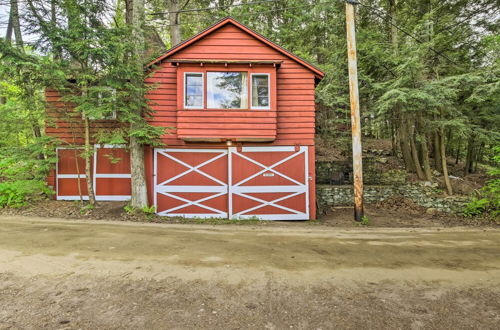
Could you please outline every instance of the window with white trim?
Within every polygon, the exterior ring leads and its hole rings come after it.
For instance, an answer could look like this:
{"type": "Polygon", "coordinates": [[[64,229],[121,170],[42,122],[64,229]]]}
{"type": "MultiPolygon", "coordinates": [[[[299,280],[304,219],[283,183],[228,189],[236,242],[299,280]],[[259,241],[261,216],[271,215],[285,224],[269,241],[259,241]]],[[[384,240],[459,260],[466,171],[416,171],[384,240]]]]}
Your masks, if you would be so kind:
{"type": "Polygon", "coordinates": [[[184,98],[184,104],[185,108],[191,108],[198,109],[203,108],[203,90],[204,86],[203,81],[203,73],[185,73],[184,98]]]}
{"type": "Polygon", "coordinates": [[[99,107],[100,115],[89,115],[90,120],[117,120],[117,112],[115,107],[116,101],[116,89],[109,87],[101,87],[97,94],[96,93],[97,99],[97,106],[99,107]]]}
{"type": "Polygon", "coordinates": [[[264,73],[264,74],[259,73],[257,74],[251,74],[251,79],[252,109],[270,109],[270,83],[269,74],[264,73]]]}
{"type": "Polygon", "coordinates": [[[183,76],[184,80],[182,83],[184,95],[183,96],[184,109],[257,109],[267,110],[271,108],[271,73],[254,73],[247,71],[203,71],[201,72],[184,72],[183,76]]]}
{"type": "Polygon", "coordinates": [[[247,72],[207,72],[207,108],[214,109],[248,109],[248,93],[247,72]]]}

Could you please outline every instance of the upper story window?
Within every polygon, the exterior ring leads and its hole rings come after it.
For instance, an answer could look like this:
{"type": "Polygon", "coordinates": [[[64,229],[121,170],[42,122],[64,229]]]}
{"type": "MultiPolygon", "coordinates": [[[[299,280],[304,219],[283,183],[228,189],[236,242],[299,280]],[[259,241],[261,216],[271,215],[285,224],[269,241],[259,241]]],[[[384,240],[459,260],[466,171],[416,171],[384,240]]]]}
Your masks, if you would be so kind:
{"type": "Polygon", "coordinates": [[[248,109],[248,99],[247,72],[207,72],[207,107],[213,109],[248,109]]]}
{"type": "Polygon", "coordinates": [[[91,114],[88,116],[90,120],[117,120],[116,99],[116,89],[109,87],[100,87],[100,90],[95,94],[96,98],[97,105],[99,108],[99,115],[91,114]]]}
{"type": "Polygon", "coordinates": [[[184,103],[185,108],[203,108],[203,88],[204,90],[203,81],[203,73],[185,73],[185,88],[184,92],[185,96],[184,103]]]}
{"type": "Polygon", "coordinates": [[[251,87],[252,95],[252,108],[259,109],[270,109],[270,83],[269,74],[262,74],[252,74],[252,83],[251,87]]]}
{"type": "Polygon", "coordinates": [[[204,71],[185,72],[181,73],[184,80],[181,84],[184,94],[181,98],[185,109],[253,109],[262,110],[271,109],[272,100],[271,81],[271,73],[264,73],[248,71],[211,71],[201,69],[204,71]]]}

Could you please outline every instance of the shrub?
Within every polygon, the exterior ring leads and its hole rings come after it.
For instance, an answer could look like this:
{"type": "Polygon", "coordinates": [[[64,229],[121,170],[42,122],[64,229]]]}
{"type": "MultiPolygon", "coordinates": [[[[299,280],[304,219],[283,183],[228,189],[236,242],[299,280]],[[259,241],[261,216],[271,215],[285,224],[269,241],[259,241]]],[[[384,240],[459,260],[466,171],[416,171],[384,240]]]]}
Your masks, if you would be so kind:
{"type": "MultiPolygon", "coordinates": [[[[474,197],[466,206],[464,213],[465,216],[475,216],[483,214],[489,214],[495,221],[500,222],[499,218],[500,216],[500,166],[497,166],[488,173],[495,178],[488,181],[484,187],[479,191],[479,197],[474,197]]],[[[500,146],[493,148],[496,154],[493,158],[493,161],[498,165],[500,164],[500,146]]]]}
{"type": "Polygon", "coordinates": [[[42,199],[53,194],[53,190],[49,189],[44,181],[36,180],[18,180],[16,181],[6,181],[0,183],[0,208],[9,207],[16,208],[25,206],[29,200],[33,200],[42,199]]]}

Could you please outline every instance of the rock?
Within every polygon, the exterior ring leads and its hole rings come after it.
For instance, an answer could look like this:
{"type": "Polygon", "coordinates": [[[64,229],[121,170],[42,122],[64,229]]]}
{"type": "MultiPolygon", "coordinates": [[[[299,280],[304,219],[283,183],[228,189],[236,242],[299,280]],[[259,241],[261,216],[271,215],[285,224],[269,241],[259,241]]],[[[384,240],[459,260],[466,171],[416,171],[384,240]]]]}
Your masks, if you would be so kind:
{"type": "Polygon", "coordinates": [[[425,187],[436,187],[439,185],[436,183],[434,183],[430,181],[426,181],[421,184],[425,187]]]}
{"type": "Polygon", "coordinates": [[[426,214],[433,215],[438,213],[438,210],[435,208],[429,208],[426,210],[426,214]]]}

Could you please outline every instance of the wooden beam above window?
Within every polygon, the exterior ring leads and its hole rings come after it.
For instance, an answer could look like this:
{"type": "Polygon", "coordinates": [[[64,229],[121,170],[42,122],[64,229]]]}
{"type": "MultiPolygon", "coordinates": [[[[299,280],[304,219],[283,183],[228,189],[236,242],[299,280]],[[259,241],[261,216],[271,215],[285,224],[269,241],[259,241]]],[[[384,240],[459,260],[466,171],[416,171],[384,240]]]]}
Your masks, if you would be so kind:
{"type": "Polygon", "coordinates": [[[247,64],[251,67],[252,65],[259,64],[268,65],[272,65],[278,68],[283,61],[267,60],[212,60],[204,59],[200,60],[192,59],[170,59],[166,61],[172,63],[177,66],[183,63],[190,64],[223,64],[226,66],[232,64],[247,64]]]}

